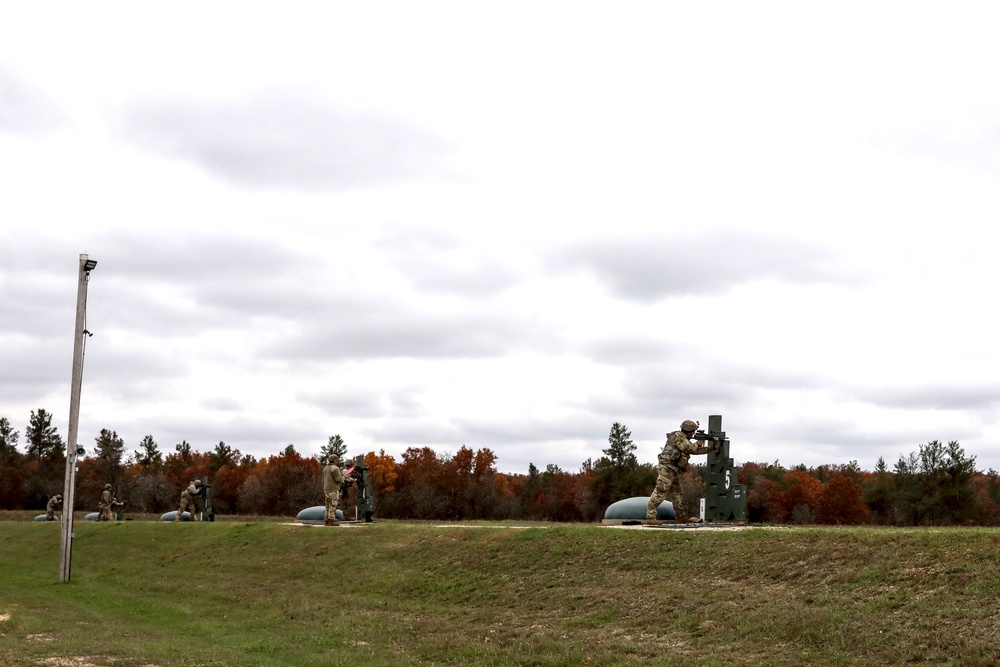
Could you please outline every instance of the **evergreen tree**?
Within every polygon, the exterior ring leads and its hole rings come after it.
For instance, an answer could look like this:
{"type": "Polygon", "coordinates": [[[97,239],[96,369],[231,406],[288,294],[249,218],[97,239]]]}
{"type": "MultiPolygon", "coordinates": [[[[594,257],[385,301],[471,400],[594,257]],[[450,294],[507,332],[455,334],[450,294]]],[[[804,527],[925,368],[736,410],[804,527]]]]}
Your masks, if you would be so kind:
{"type": "Polygon", "coordinates": [[[182,440],[182,442],[175,445],[175,451],[177,451],[181,459],[185,465],[190,465],[192,460],[192,446],[186,440],[182,440]]]}
{"type": "Polygon", "coordinates": [[[25,496],[24,481],[24,473],[21,467],[21,455],[17,448],[19,433],[13,430],[7,418],[0,418],[0,509],[17,509],[21,507],[25,496]]]}
{"type": "Polygon", "coordinates": [[[347,449],[345,442],[339,434],[329,436],[327,445],[321,447],[319,458],[321,462],[326,460],[335,454],[343,463],[347,449]]]}
{"type": "Polygon", "coordinates": [[[537,466],[533,463],[529,462],[527,478],[521,490],[520,499],[520,517],[530,519],[535,518],[541,513],[539,507],[542,494],[542,476],[537,466]]]}
{"type": "Polygon", "coordinates": [[[874,523],[881,524],[893,524],[893,502],[892,483],[887,464],[881,456],[875,465],[875,477],[872,483],[865,488],[864,497],[865,503],[869,510],[874,523]]]}
{"type": "Polygon", "coordinates": [[[615,468],[624,470],[634,468],[637,464],[635,453],[637,447],[631,439],[631,432],[622,424],[614,422],[608,437],[609,447],[603,451],[615,468]]]}
{"type": "Polygon", "coordinates": [[[18,461],[20,454],[17,449],[19,437],[19,432],[14,431],[7,418],[0,418],[0,467],[7,465],[13,465],[18,461]]]}
{"type": "Polygon", "coordinates": [[[153,466],[160,466],[163,462],[163,456],[156,443],[152,435],[145,435],[140,444],[141,451],[137,452],[137,459],[140,464],[146,467],[153,466]]]}
{"type": "Polygon", "coordinates": [[[61,438],[58,434],[57,430],[52,424],[52,414],[41,408],[36,411],[32,411],[30,421],[25,433],[27,444],[27,454],[41,462],[53,462],[65,456],[65,447],[61,438]]]}
{"type": "Polygon", "coordinates": [[[957,441],[952,441],[946,446],[937,439],[924,445],[920,445],[918,454],[921,497],[915,504],[921,523],[931,525],[945,525],[965,522],[975,514],[974,493],[970,482],[975,471],[975,457],[967,457],[957,441]]]}
{"type": "Polygon", "coordinates": [[[618,422],[614,422],[608,436],[609,447],[601,451],[606,455],[599,459],[594,466],[590,486],[591,495],[598,506],[605,507],[612,503],[629,497],[649,494],[655,481],[656,475],[649,467],[640,467],[634,452],[637,448],[631,438],[631,433],[626,426],[618,422]]]}
{"type": "Polygon", "coordinates": [[[234,450],[223,441],[220,441],[211,455],[212,465],[215,471],[227,466],[235,466],[240,453],[234,450]]]}
{"type": "Polygon", "coordinates": [[[122,461],[125,449],[124,441],[116,432],[103,428],[95,439],[96,446],[93,467],[95,473],[99,480],[118,486],[123,476],[123,468],[122,461]]]}
{"type": "Polygon", "coordinates": [[[964,450],[957,441],[950,441],[945,450],[945,456],[942,463],[943,471],[941,482],[941,495],[943,507],[943,513],[949,523],[960,524],[967,523],[973,520],[977,513],[974,490],[972,484],[973,477],[976,472],[975,466],[976,456],[967,456],[964,450]]]}
{"type": "Polygon", "coordinates": [[[900,457],[895,469],[895,501],[896,523],[900,525],[945,525],[966,523],[974,520],[979,515],[972,481],[975,471],[975,456],[968,457],[957,441],[950,441],[947,446],[937,440],[919,446],[918,452],[912,453],[906,458],[900,457]]]}
{"type": "Polygon", "coordinates": [[[125,445],[123,439],[118,436],[117,432],[106,429],[102,429],[99,435],[95,439],[96,446],[95,453],[96,458],[106,461],[113,467],[120,467],[124,455],[125,445]]]}
{"type": "Polygon", "coordinates": [[[920,500],[922,493],[918,476],[919,468],[919,460],[914,452],[907,457],[900,456],[894,467],[894,490],[893,517],[895,525],[920,525],[921,517],[917,511],[916,504],[920,500]]]}

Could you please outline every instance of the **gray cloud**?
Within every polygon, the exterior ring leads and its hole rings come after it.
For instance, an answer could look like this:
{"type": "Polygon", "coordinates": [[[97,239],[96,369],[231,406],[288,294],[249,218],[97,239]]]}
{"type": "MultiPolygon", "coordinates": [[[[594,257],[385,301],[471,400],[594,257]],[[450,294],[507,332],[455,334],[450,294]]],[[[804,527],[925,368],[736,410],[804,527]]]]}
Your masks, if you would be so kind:
{"type": "Polygon", "coordinates": [[[170,353],[154,345],[141,347],[130,346],[127,337],[121,340],[98,331],[87,343],[84,369],[88,391],[131,404],[153,403],[173,397],[178,399],[184,395],[185,389],[182,381],[190,371],[190,364],[182,357],[170,353]]]}
{"type": "Polygon", "coordinates": [[[0,235],[0,352],[0,372],[4,376],[0,388],[0,398],[12,401],[33,401],[69,384],[72,367],[78,275],[78,253],[67,249],[64,243],[54,239],[50,244],[30,235],[7,233],[0,235]]]}
{"type": "Polygon", "coordinates": [[[958,165],[975,170],[995,171],[1000,170],[1000,124],[995,120],[993,111],[989,111],[981,117],[965,117],[958,122],[951,118],[947,124],[940,121],[926,122],[916,127],[905,128],[894,127],[872,136],[869,140],[874,146],[913,156],[927,157],[942,163],[958,165]]]}
{"type": "Polygon", "coordinates": [[[102,246],[99,253],[92,251],[90,257],[112,262],[115,273],[126,278],[158,276],[162,281],[183,284],[193,280],[200,284],[244,279],[252,274],[268,280],[275,272],[284,271],[306,259],[306,255],[291,250],[273,241],[222,234],[186,234],[182,237],[167,234],[117,233],[99,240],[102,246]]]}
{"type": "Polygon", "coordinates": [[[75,322],[75,307],[78,282],[78,252],[59,239],[42,239],[35,235],[19,233],[0,233],[0,337],[6,332],[29,337],[36,344],[67,339],[71,341],[75,322]]]}
{"type": "Polygon", "coordinates": [[[224,179],[244,187],[287,188],[312,192],[337,190],[382,183],[429,173],[446,150],[441,139],[400,119],[381,114],[351,112],[297,91],[271,90],[243,100],[166,99],[136,101],[129,106],[121,121],[120,132],[127,141],[161,155],[187,160],[224,179]]]}
{"type": "MultiPolygon", "coordinates": [[[[356,383],[351,383],[349,387],[337,388],[332,387],[322,391],[298,394],[302,403],[315,405],[324,409],[325,413],[331,417],[365,418],[417,419],[427,414],[421,399],[425,391],[423,387],[416,385],[389,387],[372,387],[360,386],[356,383]]],[[[336,384],[336,380],[332,379],[331,384],[336,384]]]]}
{"type": "Polygon", "coordinates": [[[891,468],[898,459],[918,450],[920,445],[934,439],[963,441],[976,431],[961,424],[941,434],[928,434],[923,426],[912,425],[904,419],[896,423],[873,424],[861,421],[829,417],[812,416],[808,421],[791,415],[782,422],[771,424],[739,424],[739,431],[759,443],[766,443],[767,447],[776,454],[767,459],[772,461],[779,453],[783,464],[790,466],[805,462],[809,465],[844,464],[856,459],[862,468],[872,469],[881,456],[891,468]]]}
{"type": "Polygon", "coordinates": [[[33,137],[41,137],[52,133],[64,125],[66,121],[65,114],[59,105],[38,87],[22,79],[8,69],[0,65],[0,131],[4,130],[17,134],[33,137]]]}
{"type": "Polygon", "coordinates": [[[519,347],[545,342],[545,337],[527,334],[522,324],[498,315],[469,312],[446,313],[412,309],[401,304],[381,303],[376,306],[359,300],[344,300],[335,317],[329,317],[304,326],[302,333],[289,336],[279,343],[264,346],[264,354],[296,359],[334,361],[347,359],[400,358],[481,358],[501,356],[519,347]]]}
{"type": "Polygon", "coordinates": [[[487,419],[467,419],[459,418],[455,422],[457,428],[469,442],[477,442],[492,447],[510,444],[528,446],[536,446],[541,443],[560,442],[591,439],[597,436],[597,442],[603,442],[602,446],[607,447],[606,439],[609,422],[599,415],[593,415],[582,412],[578,412],[570,415],[550,418],[536,416],[524,419],[512,420],[499,418],[487,419]]]}
{"type": "Polygon", "coordinates": [[[65,276],[46,275],[36,272],[19,275],[11,271],[0,278],[0,336],[6,332],[24,334],[29,332],[35,343],[68,337],[72,337],[75,320],[75,304],[77,288],[75,266],[69,263],[65,276]]]}
{"type": "MultiPolygon", "coordinates": [[[[193,235],[182,239],[165,234],[119,233],[89,239],[89,256],[99,262],[88,283],[87,326],[95,335],[87,340],[86,374],[87,391],[133,403],[154,402],[185,392],[176,382],[190,372],[194,359],[184,351],[197,348],[197,336],[215,330],[266,331],[271,324],[310,317],[320,288],[311,277],[318,271],[313,258],[275,243],[217,235],[193,235]]],[[[0,234],[0,368],[4,373],[3,398],[10,401],[36,400],[68,385],[73,347],[79,253],[59,240],[23,233],[0,234]]]]}
{"type": "Polygon", "coordinates": [[[772,280],[794,284],[843,283],[858,280],[836,266],[836,256],[820,246],[789,239],[737,231],[718,231],[697,236],[671,237],[666,236],[592,239],[568,245],[552,254],[553,265],[560,270],[585,270],[593,273],[615,296],[641,302],[651,302],[673,296],[719,294],[754,281],[772,280]]]}
{"type": "Polygon", "coordinates": [[[688,346],[673,344],[653,337],[630,334],[620,336],[607,337],[582,345],[581,350],[587,357],[595,362],[618,366],[624,366],[658,364],[672,359],[681,358],[693,352],[688,346]]]}
{"type": "Polygon", "coordinates": [[[830,381],[808,373],[730,361],[715,357],[690,345],[669,343],[648,336],[624,335],[604,338],[582,347],[589,359],[618,367],[623,371],[624,395],[606,398],[616,411],[630,405],[636,413],[655,413],[665,406],[703,407],[707,405],[734,405],[762,389],[809,390],[827,386],[830,381]]]}
{"type": "Polygon", "coordinates": [[[750,391],[745,387],[716,380],[710,376],[699,374],[693,370],[659,367],[629,373],[623,378],[620,392],[613,392],[605,388],[595,388],[594,394],[582,406],[598,414],[608,415],[620,421],[630,421],[634,424],[638,419],[652,415],[662,415],[673,420],[678,415],[702,414],[717,411],[723,408],[730,411],[752,400],[750,391]]]}
{"type": "Polygon", "coordinates": [[[461,441],[462,435],[453,423],[426,418],[413,418],[409,419],[383,420],[365,425],[362,430],[365,436],[375,441],[399,442],[406,446],[422,447],[426,446],[436,449],[441,448],[441,452],[451,445],[455,451],[464,443],[461,441]]]}
{"type": "Polygon", "coordinates": [[[884,407],[912,410],[996,410],[1000,405],[1000,384],[989,384],[976,383],[968,385],[946,384],[907,386],[891,386],[860,388],[846,388],[845,392],[856,400],[884,407]]]}
{"type": "Polygon", "coordinates": [[[91,277],[88,312],[96,327],[109,327],[166,338],[182,336],[209,329],[242,329],[271,319],[282,319],[307,312],[315,305],[314,296],[319,289],[313,276],[321,270],[315,258],[272,242],[218,235],[196,235],[183,238],[159,235],[120,234],[103,240],[89,256],[99,262],[91,277]]]}
{"type": "Polygon", "coordinates": [[[301,443],[317,439],[317,425],[293,419],[281,422],[271,422],[226,412],[214,413],[210,411],[196,416],[181,414],[167,414],[143,417],[140,422],[123,414],[105,422],[88,422],[88,434],[81,436],[81,442],[92,442],[101,428],[109,428],[117,431],[125,441],[127,450],[138,449],[141,439],[148,434],[153,436],[164,454],[174,452],[174,446],[184,440],[188,441],[196,451],[212,451],[221,440],[244,454],[252,454],[258,458],[280,454],[288,444],[295,444],[299,453],[310,454],[301,443]],[[89,435],[89,429],[94,429],[94,435],[89,435]]]}
{"type": "Polygon", "coordinates": [[[309,393],[301,392],[297,396],[303,404],[320,406],[331,418],[340,416],[363,419],[384,417],[387,412],[382,392],[366,387],[351,386],[346,388],[329,388],[309,393]]]}
{"type": "Polygon", "coordinates": [[[64,345],[28,340],[18,337],[0,335],[0,371],[3,375],[3,381],[0,385],[0,399],[7,401],[19,401],[29,397],[48,393],[63,385],[69,387],[72,368],[73,341],[72,323],[62,337],[64,345]]]}
{"type": "Polygon", "coordinates": [[[479,298],[492,296],[512,287],[522,280],[510,265],[499,258],[471,249],[457,235],[426,229],[393,227],[378,245],[388,252],[397,268],[416,289],[429,294],[449,294],[479,298]]]}

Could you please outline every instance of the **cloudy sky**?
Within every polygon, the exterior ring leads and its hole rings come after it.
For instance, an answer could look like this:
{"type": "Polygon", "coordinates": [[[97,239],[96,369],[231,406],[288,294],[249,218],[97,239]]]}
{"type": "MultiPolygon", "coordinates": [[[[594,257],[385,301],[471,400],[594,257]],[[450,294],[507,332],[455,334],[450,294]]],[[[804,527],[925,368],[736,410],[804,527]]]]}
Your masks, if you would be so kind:
{"type": "Polygon", "coordinates": [[[99,261],[89,283],[86,354],[79,441],[89,447],[102,428],[116,430],[131,451],[149,433],[166,452],[183,439],[205,452],[220,442],[262,458],[288,446],[315,455],[331,434],[342,434],[350,453],[429,446],[442,453],[489,447],[506,473],[554,464],[570,472],[602,454],[613,421],[630,427],[640,461],[653,462],[666,434],[684,420],[721,414],[737,462],[889,464],[930,440],[958,440],[982,469],[1000,468],[1000,346],[993,312],[1000,275],[1000,43],[993,3],[384,2],[380,3],[3,3],[0,7],[0,414],[23,434],[32,410],[46,408],[66,437],[79,254],[99,261]]]}

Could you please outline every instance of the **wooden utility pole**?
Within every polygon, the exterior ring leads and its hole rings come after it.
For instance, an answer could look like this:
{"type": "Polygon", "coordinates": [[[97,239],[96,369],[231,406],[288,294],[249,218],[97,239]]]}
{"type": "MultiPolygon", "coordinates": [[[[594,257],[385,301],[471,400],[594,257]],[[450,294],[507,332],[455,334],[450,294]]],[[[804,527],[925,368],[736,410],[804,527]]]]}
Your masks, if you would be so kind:
{"type": "Polygon", "coordinates": [[[69,583],[71,576],[72,544],[73,537],[73,515],[78,448],[79,414],[84,358],[86,312],[87,287],[91,270],[96,267],[96,261],[89,259],[87,254],[81,254],[79,260],[79,276],[74,348],[67,444],[66,449],[66,467],[64,485],[60,561],[60,583],[69,583]]]}

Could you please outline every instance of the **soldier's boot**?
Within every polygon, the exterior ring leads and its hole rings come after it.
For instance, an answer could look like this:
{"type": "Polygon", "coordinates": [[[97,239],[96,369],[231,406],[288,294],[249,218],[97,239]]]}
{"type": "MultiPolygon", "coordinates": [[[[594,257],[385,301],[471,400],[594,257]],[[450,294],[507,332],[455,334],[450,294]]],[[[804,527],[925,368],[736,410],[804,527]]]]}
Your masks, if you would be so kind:
{"type": "Polygon", "coordinates": [[[340,525],[338,520],[334,519],[327,519],[323,522],[325,526],[338,526],[340,525]]]}
{"type": "Polygon", "coordinates": [[[691,517],[686,520],[687,523],[702,523],[704,522],[702,518],[698,517],[691,517]]]}

